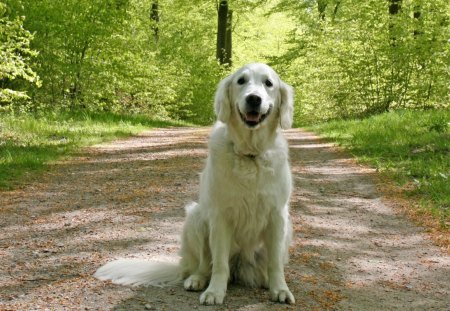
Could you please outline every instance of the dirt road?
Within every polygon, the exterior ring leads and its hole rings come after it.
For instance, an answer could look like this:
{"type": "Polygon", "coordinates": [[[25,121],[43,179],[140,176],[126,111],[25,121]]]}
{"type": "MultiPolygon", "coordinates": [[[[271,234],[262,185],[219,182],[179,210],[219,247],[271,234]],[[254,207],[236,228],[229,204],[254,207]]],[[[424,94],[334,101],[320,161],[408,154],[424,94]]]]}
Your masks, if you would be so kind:
{"type": "Polygon", "coordinates": [[[118,257],[128,257],[176,260],[184,214],[183,205],[197,198],[198,174],[201,170],[206,156],[206,138],[209,130],[180,128],[151,131],[130,139],[94,147],[66,161],[56,163],[40,180],[14,191],[0,193],[0,310],[280,310],[450,310],[450,257],[442,252],[429,241],[423,231],[398,214],[377,190],[373,177],[374,171],[356,164],[349,156],[311,134],[298,130],[286,131],[291,147],[291,161],[295,184],[291,205],[295,234],[290,263],[286,270],[287,281],[298,302],[294,307],[269,302],[269,294],[264,289],[250,289],[231,285],[224,305],[207,307],[198,305],[199,293],[184,292],[181,286],[169,289],[121,287],[93,279],[92,274],[103,263],[118,257]]]}

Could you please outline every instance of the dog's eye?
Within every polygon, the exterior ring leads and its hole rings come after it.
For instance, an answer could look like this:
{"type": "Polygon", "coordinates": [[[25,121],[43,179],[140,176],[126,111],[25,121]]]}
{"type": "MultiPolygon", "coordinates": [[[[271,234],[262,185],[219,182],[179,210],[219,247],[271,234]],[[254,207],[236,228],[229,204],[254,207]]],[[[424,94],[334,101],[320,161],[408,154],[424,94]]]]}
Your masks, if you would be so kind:
{"type": "Polygon", "coordinates": [[[265,85],[268,87],[272,87],[273,85],[272,81],[270,81],[269,79],[265,81],[265,85]]]}
{"type": "Polygon", "coordinates": [[[242,77],[238,79],[237,82],[240,86],[241,85],[245,84],[245,82],[246,82],[244,77],[242,77]]]}

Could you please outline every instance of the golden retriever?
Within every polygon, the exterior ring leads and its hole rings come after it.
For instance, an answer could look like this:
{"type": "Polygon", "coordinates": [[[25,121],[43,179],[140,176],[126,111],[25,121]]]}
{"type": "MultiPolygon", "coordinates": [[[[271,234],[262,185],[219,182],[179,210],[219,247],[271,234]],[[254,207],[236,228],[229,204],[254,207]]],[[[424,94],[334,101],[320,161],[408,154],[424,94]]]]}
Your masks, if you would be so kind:
{"type": "Polygon", "coordinates": [[[293,89],[281,80],[272,68],[264,64],[254,63],[243,67],[221,81],[216,92],[214,106],[217,119],[209,139],[207,162],[200,179],[199,202],[190,204],[186,209],[187,214],[182,236],[181,259],[178,264],[148,262],[140,260],[121,259],[109,263],[97,270],[95,276],[102,280],[111,280],[116,284],[166,286],[184,282],[185,290],[204,291],[200,297],[200,303],[210,305],[223,303],[229,281],[239,282],[248,286],[269,288],[272,301],[294,304],[295,300],[285,281],[284,267],[288,259],[288,249],[292,232],[288,206],[292,185],[291,175],[288,159],[288,145],[280,130],[291,128],[293,115],[293,89]]]}

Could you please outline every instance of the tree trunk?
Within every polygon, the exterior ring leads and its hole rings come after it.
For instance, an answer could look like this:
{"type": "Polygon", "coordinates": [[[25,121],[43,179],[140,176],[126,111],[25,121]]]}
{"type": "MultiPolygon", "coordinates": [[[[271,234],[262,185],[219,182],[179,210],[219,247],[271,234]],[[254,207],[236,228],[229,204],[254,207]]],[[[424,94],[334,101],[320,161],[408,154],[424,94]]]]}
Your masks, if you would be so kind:
{"type": "Polygon", "coordinates": [[[232,13],[228,9],[228,2],[225,0],[221,0],[218,6],[218,19],[217,36],[216,57],[221,65],[231,65],[231,46],[232,48],[231,39],[231,23],[232,13]]]}
{"type": "Polygon", "coordinates": [[[227,26],[226,35],[225,48],[224,63],[230,66],[231,66],[232,62],[232,18],[233,12],[229,9],[227,16],[227,26]]]}
{"type": "Polygon", "coordinates": [[[328,1],[326,0],[318,0],[317,2],[319,15],[319,19],[323,21],[325,20],[325,11],[328,4],[328,1]]]}
{"type": "Polygon", "coordinates": [[[419,26],[420,24],[421,11],[421,7],[419,6],[415,6],[414,10],[413,17],[416,21],[417,23],[416,22],[417,27],[415,27],[413,34],[415,38],[421,34],[421,30],[419,26]]]}
{"type": "Polygon", "coordinates": [[[389,0],[390,4],[389,7],[389,11],[390,15],[395,15],[399,13],[401,6],[401,1],[403,0],[389,0]]]}
{"type": "Polygon", "coordinates": [[[332,20],[334,21],[338,12],[340,4],[341,4],[341,1],[339,0],[337,2],[336,0],[335,6],[333,12],[333,16],[332,20]]]}
{"type": "Polygon", "coordinates": [[[72,85],[69,88],[69,94],[71,101],[71,109],[72,109],[76,108],[76,104],[77,100],[80,100],[81,91],[82,73],[83,68],[84,64],[84,59],[85,61],[87,51],[89,48],[90,44],[90,40],[86,39],[80,52],[79,51],[79,56],[80,57],[75,60],[76,67],[76,71],[74,76],[72,85]]]}
{"type": "MultiPolygon", "coordinates": [[[[391,17],[394,17],[400,12],[402,0],[389,0],[389,13],[391,17]]],[[[390,23],[390,27],[389,25],[390,32],[391,46],[396,46],[396,34],[395,25],[396,21],[391,19],[390,23]]]]}
{"type": "Polygon", "coordinates": [[[402,0],[389,0],[389,12],[390,18],[389,33],[390,41],[389,43],[392,49],[391,52],[391,70],[386,87],[386,97],[384,101],[380,107],[377,112],[382,112],[389,111],[391,105],[395,100],[399,98],[395,91],[395,86],[401,84],[399,77],[399,62],[402,58],[399,58],[398,45],[401,41],[397,42],[398,30],[399,25],[396,17],[400,12],[401,8],[402,0]]]}
{"type": "Polygon", "coordinates": [[[153,0],[151,8],[150,18],[153,22],[152,28],[153,32],[153,35],[156,43],[159,39],[159,25],[158,27],[159,21],[159,7],[158,0],[153,0]]]}

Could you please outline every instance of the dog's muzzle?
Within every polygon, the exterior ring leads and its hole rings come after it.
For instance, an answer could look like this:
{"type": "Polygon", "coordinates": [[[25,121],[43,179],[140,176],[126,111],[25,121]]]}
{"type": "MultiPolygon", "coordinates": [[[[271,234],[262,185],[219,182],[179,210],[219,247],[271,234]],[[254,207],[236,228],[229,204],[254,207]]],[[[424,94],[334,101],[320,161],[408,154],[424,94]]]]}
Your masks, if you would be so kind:
{"type": "Polygon", "coordinates": [[[240,116],[242,120],[247,126],[251,128],[255,127],[266,119],[266,118],[270,113],[273,105],[270,105],[266,113],[261,113],[261,106],[262,100],[260,96],[256,95],[248,95],[246,98],[246,110],[244,113],[239,111],[240,116]]]}

